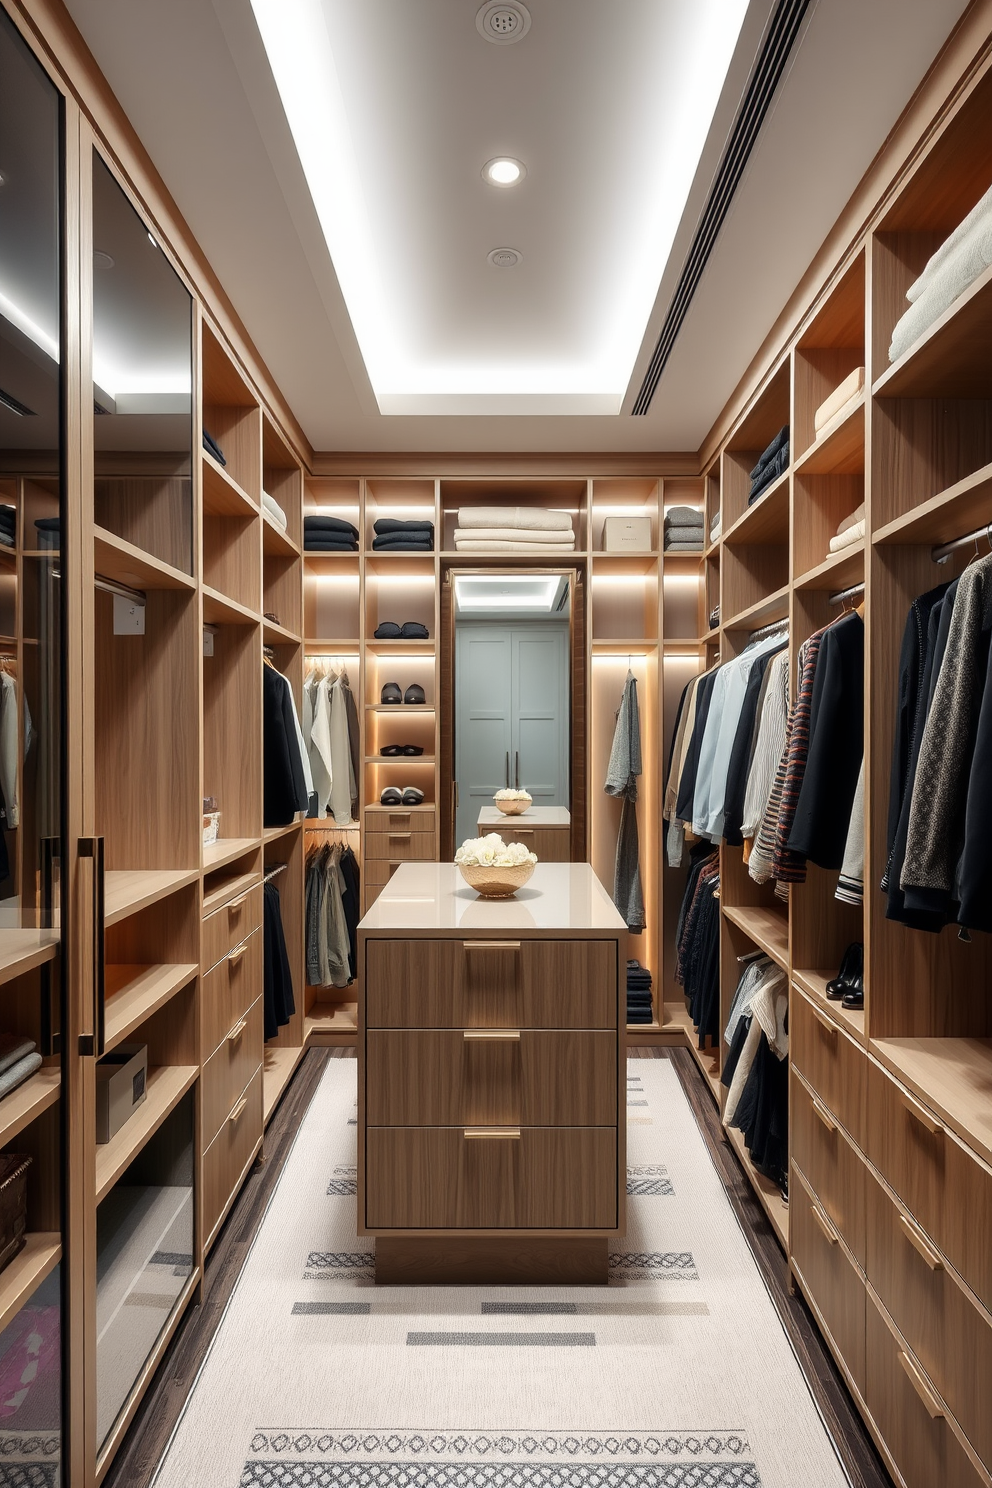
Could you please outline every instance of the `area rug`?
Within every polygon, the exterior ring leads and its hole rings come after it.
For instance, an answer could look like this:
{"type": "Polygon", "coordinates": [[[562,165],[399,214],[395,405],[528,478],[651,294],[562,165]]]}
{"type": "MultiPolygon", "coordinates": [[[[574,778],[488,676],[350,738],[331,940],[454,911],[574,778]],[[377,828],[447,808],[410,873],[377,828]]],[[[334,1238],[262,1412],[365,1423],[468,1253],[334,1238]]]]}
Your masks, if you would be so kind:
{"type": "Polygon", "coordinates": [[[797,1488],[841,1488],[848,1483],[706,1148],[674,1069],[667,1060],[631,1061],[628,1067],[628,1234],[611,1254],[610,1285],[602,1288],[375,1288],[370,1241],[356,1235],[356,1062],[336,1059],[328,1063],[215,1338],[154,1480],[154,1488],[797,1488]]]}

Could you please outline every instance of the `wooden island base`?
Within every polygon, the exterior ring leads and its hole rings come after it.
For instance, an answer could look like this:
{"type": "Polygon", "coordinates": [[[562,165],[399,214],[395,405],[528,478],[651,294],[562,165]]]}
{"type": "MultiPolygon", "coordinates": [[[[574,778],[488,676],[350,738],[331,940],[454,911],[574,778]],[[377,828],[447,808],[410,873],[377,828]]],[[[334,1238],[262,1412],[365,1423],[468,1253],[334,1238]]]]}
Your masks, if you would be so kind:
{"type": "Polygon", "coordinates": [[[375,1267],[376,1285],[606,1285],[608,1281],[608,1239],[602,1236],[588,1238],[556,1237],[468,1237],[390,1238],[381,1236],[376,1237],[375,1267]]]}

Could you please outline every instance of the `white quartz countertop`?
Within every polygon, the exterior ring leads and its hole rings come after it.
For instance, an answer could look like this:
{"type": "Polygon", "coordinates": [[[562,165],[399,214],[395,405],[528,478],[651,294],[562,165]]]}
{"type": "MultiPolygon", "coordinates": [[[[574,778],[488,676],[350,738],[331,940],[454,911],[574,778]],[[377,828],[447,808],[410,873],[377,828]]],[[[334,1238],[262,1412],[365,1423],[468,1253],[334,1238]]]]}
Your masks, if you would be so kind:
{"type": "Polygon", "coordinates": [[[572,938],[626,934],[626,924],[588,863],[538,863],[531,880],[509,900],[484,900],[465,881],[454,863],[416,862],[399,866],[358,927],[367,934],[427,936],[445,932],[501,935],[553,932],[572,938]]]}
{"type": "Polygon", "coordinates": [[[511,829],[518,824],[526,826],[570,826],[570,812],[568,808],[559,806],[531,806],[524,812],[515,816],[505,814],[494,805],[481,807],[478,818],[478,826],[497,829],[503,827],[511,829]]]}

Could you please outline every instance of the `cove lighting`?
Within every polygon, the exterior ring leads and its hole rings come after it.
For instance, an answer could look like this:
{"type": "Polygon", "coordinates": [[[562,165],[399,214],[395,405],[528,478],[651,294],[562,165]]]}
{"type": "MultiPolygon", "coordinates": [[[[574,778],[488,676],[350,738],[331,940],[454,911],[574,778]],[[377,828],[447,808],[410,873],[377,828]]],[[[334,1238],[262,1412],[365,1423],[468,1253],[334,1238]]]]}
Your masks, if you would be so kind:
{"type": "Polygon", "coordinates": [[[487,162],[482,171],[483,177],[491,184],[502,187],[510,186],[518,183],[526,173],[525,168],[521,162],[509,157],[498,157],[487,162]]]}
{"type": "Polygon", "coordinates": [[[459,611],[503,609],[523,609],[550,612],[559,591],[561,575],[528,575],[519,576],[497,575],[455,576],[456,601],[459,611]]]}

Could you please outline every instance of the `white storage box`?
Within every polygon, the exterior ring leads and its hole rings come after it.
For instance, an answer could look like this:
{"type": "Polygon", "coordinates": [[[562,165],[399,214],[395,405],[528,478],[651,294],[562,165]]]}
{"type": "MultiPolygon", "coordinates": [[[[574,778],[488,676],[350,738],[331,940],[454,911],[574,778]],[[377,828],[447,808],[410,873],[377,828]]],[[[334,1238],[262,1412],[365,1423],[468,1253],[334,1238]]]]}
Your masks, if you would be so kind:
{"type": "Polygon", "coordinates": [[[101,1059],[97,1065],[96,1114],[97,1144],[106,1144],[114,1137],[146,1097],[147,1075],[147,1045],[123,1044],[101,1059]]]}
{"type": "Polygon", "coordinates": [[[651,516],[614,516],[605,518],[604,531],[604,550],[611,552],[651,552],[651,516]]]}

